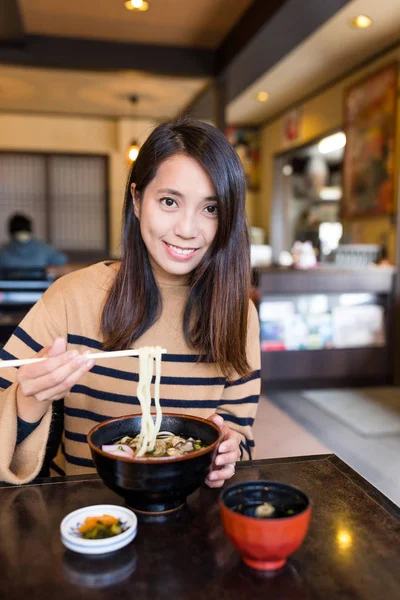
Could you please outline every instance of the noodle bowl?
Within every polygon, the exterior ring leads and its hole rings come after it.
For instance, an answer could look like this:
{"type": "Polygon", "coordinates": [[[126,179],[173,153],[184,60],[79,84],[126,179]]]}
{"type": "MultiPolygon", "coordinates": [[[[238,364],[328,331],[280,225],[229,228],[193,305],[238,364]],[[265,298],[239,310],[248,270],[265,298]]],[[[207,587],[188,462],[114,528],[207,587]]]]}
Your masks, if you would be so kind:
{"type": "MultiPolygon", "coordinates": [[[[88,441],[94,465],[99,475],[108,487],[123,497],[128,505],[135,509],[150,512],[157,512],[176,509],[185,502],[186,497],[195,491],[204,481],[210,469],[219,444],[223,437],[223,430],[211,421],[193,415],[169,414],[163,410],[160,435],[167,432],[186,439],[201,440],[205,447],[179,456],[155,456],[155,453],[141,457],[111,454],[103,450],[103,446],[112,444],[124,437],[134,438],[140,435],[142,418],[140,414],[124,416],[110,419],[97,424],[88,432],[88,441]]],[[[131,449],[133,455],[135,450],[131,449]]]]}

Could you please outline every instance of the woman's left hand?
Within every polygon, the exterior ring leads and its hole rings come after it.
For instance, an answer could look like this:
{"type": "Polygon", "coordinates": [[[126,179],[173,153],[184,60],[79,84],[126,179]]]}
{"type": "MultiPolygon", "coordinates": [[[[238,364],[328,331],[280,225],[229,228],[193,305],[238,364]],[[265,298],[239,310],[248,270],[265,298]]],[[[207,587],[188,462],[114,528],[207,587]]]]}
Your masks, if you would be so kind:
{"type": "Polygon", "coordinates": [[[207,485],[212,488],[221,488],[225,481],[231,478],[235,473],[235,464],[240,458],[240,449],[239,447],[241,439],[239,434],[228,427],[224,423],[222,415],[212,414],[208,419],[222,429],[224,433],[223,440],[219,446],[218,453],[214,462],[213,469],[209,474],[206,480],[207,485]]]}

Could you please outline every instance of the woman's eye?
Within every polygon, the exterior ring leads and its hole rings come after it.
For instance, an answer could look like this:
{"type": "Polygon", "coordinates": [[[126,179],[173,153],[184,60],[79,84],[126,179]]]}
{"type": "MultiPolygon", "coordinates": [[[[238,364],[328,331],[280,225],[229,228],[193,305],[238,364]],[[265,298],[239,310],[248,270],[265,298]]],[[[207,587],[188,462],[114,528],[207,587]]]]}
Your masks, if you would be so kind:
{"type": "Polygon", "coordinates": [[[210,205],[205,208],[206,212],[211,215],[217,215],[218,210],[216,205],[210,205]]]}
{"type": "Polygon", "coordinates": [[[176,201],[174,199],[167,197],[166,198],[162,198],[161,201],[162,204],[168,207],[173,207],[175,204],[176,206],[176,201]]]}

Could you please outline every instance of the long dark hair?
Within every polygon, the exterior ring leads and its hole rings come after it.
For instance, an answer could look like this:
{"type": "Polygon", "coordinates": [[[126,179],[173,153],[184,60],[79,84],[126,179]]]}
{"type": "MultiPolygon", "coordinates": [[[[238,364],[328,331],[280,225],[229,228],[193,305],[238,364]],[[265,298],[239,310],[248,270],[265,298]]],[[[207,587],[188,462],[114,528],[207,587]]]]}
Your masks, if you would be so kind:
{"type": "Polygon", "coordinates": [[[195,159],[208,174],[213,184],[217,198],[218,212],[218,228],[212,244],[201,262],[189,276],[189,293],[183,320],[183,330],[186,342],[202,356],[202,360],[218,364],[223,374],[228,377],[233,370],[243,377],[250,374],[246,353],[250,276],[249,243],[245,212],[245,180],[240,160],[231,145],[219,130],[203,122],[185,118],[162,124],[155,128],[142,147],[129,175],[125,194],[122,259],[118,273],[105,303],[101,322],[105,349],[127,349],[150,328],[160,315],[162,309],[161,296],[154,277],[146,247],[141,236],[139,220],[135,217],[130,185],[134,183],[138,199],[142,202],[144,190],[156,175],[157,170],[162,162],[174,155],[181,154],[195,159]]]}

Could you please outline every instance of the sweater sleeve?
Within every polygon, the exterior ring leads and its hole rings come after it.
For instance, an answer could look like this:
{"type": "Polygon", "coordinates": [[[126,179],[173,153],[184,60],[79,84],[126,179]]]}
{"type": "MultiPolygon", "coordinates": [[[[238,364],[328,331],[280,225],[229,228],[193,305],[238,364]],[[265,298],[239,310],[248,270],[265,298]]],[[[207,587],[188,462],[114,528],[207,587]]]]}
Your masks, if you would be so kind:
{"type": "Polygon", "coordinates": [[[236,431],[240,434],[242,439],[240,447],[242,459],[252,459],[254,456],[254,441],[252,429],[256,414],[259,400],[261,383],[260,374],[260,364],[261,360],[260,347],[260,330],[257,310],[252,302],[249,311],[249,320],[247,340],[247,357],[251,370],[250,376],[246,378],[234,378],[226,383],[222,398],[217,411],[224,419],[230,428],[236,431]]]}
{"type": "MultiPolygon", "coordinates": [[[[16,393],[18,385],[17,378],[17,368],[7,367],[0,370],[0,480],[15,484],[27,483],[36,477],[42,466],[46,452],[46,447],[51,424],[52,412],[51,406],[38,424],[31,433],[17,445],[18,426],[17,414],[16,393]]],[[[0,360],[10,360],[34,357],[43,347],[50,345],[56,337],[67,337],[65,307],[56,281],[49,289],[44,296],[35,304],[16,329],[0,353],[0,360]]]]}
{"type": "Polygon", "coordinates": [[[18,417],[17,420],[17,437],[16,444],[19,444],[35,430],[40,423],[41,419],[34,423],[27,422],[23,420],[18,417]]]}

